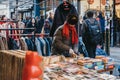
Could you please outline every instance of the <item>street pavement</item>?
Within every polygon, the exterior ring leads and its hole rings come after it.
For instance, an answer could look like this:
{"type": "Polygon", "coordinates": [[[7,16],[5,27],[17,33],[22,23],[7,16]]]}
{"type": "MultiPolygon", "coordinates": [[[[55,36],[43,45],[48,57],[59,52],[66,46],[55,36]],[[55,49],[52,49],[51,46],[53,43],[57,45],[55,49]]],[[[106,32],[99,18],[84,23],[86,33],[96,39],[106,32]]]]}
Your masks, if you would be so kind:
{"type": "MultiPolygon", "coordinates": [[[[112,57],[114,59],[115,63],[115,68],[113,72],[113,75],[118,76],[119,74],[118,70],[118,66],[120,66],[120,47],[110,47],[110,57],[112,57]]],[[[120,80],[120,77],[119,78],[120,80]]]]}
{"type": "Polygon", "coordinates": [[[120,47],[111,47],[110,50],[110,56],[114,58],[116,63],[116,64],[120,64],[120,47]]]}

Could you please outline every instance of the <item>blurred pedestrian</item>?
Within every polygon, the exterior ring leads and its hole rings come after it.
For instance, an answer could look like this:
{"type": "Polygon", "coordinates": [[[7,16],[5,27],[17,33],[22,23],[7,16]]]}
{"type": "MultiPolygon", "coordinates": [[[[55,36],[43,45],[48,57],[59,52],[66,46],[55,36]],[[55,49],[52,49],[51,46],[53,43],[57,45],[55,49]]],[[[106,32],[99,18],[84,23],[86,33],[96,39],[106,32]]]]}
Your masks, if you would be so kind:
{"type": "Polygon", "coordinates": [[[39,20],[37,25],[38,25],[36,29],[36,33],[41,33],[42,28],[44,24],[44,17],[45,16],[41,15],[40,20],[39,20]]]}
{"type": "Polygon", "coordinates": [[[28,25],[27,23],[26,28],[33,28],[35,29],[30,29],[24,30],[24,32],[22,33],[27,34],[33,34],[31,33],[35,32],[37,26],[37,22],[36,22],[35,18],[31,18],[30,22],[28,22],[28,25]]]}
{"type": "Polygon", "coordinates": [[[96,51],[96,55],[99,56],[108,56],[106,52],[103,50],[101,45],[97,45],[96,51]]]}
{"type": "Polygon", "coordinates": [[[82,28],[82,38],[87,50],[89,58],[90,57],[91,58],[95,58],[96,54],[95,55],[96,47],[99,43],[100,45],[100,43],[102,39],[100,38],[102,38],[101,34],[100,25],[98,21],[94,18],[93,19],[94,12],[91,10],[90,9],[87,13],[87,19],[83,21],[82,28]]]}
{"type": "Polygon", "coordinates": [[[23,21],[25,24],[26,27],[29,21],[30,21],[30,17],[27,16],[24,20],[23,18],[23,21]]]}
{"type": "Polygon", "coordinates": [[[45,34],[46,33],[50,33],[50,27],[51,29],[50,23],[48,19],[46,19],[44,23],[44,27],[43,25],[44,29],[45,34]]]}
{"type": "Polygon", "coordinates": [[[52,26],[54,15],[53,17],[53,12],[50,12],[49,15],[48,19],[50,24],[50,26],[52,26]]]}
{"type": "Polygon", "coordinates": [[[104,44],[105,36],[105,19],[102,13],[103,12],[99,12],[98,17],[100,19],[98,19],[100,23],[102,34],[103,38],[102,42],[103,41],[101,44],[102,46],[102,50],[104,48],[104,44]]]}
{"type": "MultiPolygon", "coordinates": [[[[53,37],[54,35],[54,33],[59,26],[64,24],[65,19],[66,21],[66,16],[68,16],[70,14],[76,14],[78,17],[78,14],[76,8],[75,9],[74,5],[70,4],[67,0],[63,0],[63,2],[57,7],[55,12],[52,26],[50,32],[50,36],[53,37]]],[[[75,24],[76,26],[76,30],[77,28],[77,23],[75,24]]]]}

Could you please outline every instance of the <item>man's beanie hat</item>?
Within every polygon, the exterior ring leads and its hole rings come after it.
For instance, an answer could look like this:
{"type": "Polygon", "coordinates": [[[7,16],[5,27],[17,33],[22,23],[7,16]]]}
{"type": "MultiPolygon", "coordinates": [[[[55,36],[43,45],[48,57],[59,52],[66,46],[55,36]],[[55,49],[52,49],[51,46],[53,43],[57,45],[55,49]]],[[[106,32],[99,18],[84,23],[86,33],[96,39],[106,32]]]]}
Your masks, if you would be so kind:
{"type": "Polygon", "coordinates": [[[66,19],[68,24],[74,25],[78,23],[78,18],[75,14],[72,14],[68,15],[66,19]]]}
{"type": "Polygon", "coordinates": [[[93,17],[94,12],[92,10],[88,10],[87,13],[87,17],[93,17]]]}

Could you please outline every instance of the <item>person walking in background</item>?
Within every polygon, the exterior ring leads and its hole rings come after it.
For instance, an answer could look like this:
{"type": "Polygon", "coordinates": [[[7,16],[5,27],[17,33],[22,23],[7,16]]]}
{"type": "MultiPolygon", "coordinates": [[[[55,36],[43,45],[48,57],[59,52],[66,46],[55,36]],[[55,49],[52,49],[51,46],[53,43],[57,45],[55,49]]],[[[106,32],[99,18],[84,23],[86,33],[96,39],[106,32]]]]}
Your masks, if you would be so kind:
{"type": "MultiPolygon", "coordinates": [[[[18,22],[18,28],[20,28],[24,29],[25,28],[25,24],[22,20],[21,18],[18,22]]],[[[18,30],[19,34],[22,34],[24,30],[19,30],[19,32],[18,30]]]]}
{"type": "Polygon", "coordinates": [[[105,18],[103,16],[102,12],[99,12],[98,18],[100,23],[102,34],[103,38],[102,42],[103,41],[101,45],[102,45],[102,49],[104,49],[104,45],[105,35],[105,18]]]}
{"type": "Polygon", "coordinates": [[[44,33],[48,33],[49,34],[50,33],[50,29],[51,27],[50,23],[48,19],[46,19],[44,23],[43,29],[44,27],[44,33]]]}
{"type": "Polygon", "coordinates": [[[35,31],[37,26],[37,22],[36,22],[35,18],[31,18],[30,22],[26,25],[26,28],[35,28],[35,30],[33,29],[28,29],[23,31],[24,34],[31,34],[35,31]]]}
{"type": "MultiPolygon", "coordinates": [[[[12,26],[10,26],[10,22],[8,22],[8,17],[7,19],[6,15],[2,15],[1,19],[2,21],[0,23],[0,29],[8,29],[12,26]]],[[[10,31],[6,30],[0,30],[0,35],[3,37],[7,38],[10,33],[10,31]]]]}
{"type": "Polygon", "coordinates": [[[84,20],[82,26],[82,30],[81,28],[82,32],[82,38],[87,50],[89,58],[90,57],[91,58],[95,58],[96,54],[95,51],[96,53],[96,48],[99,43],[100,43],[101,39],[101,35],[100,30],[101,32],[100,27],[100,25],[98,21],[94,18],[93,19],[94,12],[91,10],[90,9],[87,13],[87,19],[84,20]]]}
{"type": "Polygon", "coordinates": [[[41,19],[37,16],[36,15],[35,19],[38,25],[38,21],[41,19]]]}
{"type": "Polygon", "coordinates": [[[44,19],[45,21],[44,16],[41,16],[39,21],[38,22],[37,26],[38,25],[36,28],[36,33],[41,33],[42,28],[44,24],[44,19]]]}
{"type": "Polygon", "coordinates": [[[103,50],[101,45],[97,45],[96,51],[96,55],[99,56],[108,56],[106,52],[103,50]]]}
{"type": "MultiPolygon", "coordinates": [[[[55,12],[52,26],[50,32],[50,36],[53,37],[54,35],[54,33],[59,26],[64,24],[65,19],[66,21],[66,16],[68,16],[70,14],[76,14],[78,17],[78,13],[75,7],[66,0],[63,0],[63,3],[62,3],[57,7],[55,12]]],[[[78,23],[75,24],[76,26],[77,24],[78,23]]],[[[76,27],[77,30],[77,25],[76,27]]]]}
{"type": "Polygon", "coordinates": [[[50,12],[49,15],[48,19],[50,24],[50,26],[52,26],[54,15],[53,17],[53,12],[50,12]]]}
{"type": "Polygon", "coordinates": [[[80,27],[81,26],[82,26],[83,21],[83,17],[81,16],[79,16],[80,27]]]}
{"type": "Polygon", "coordinates": [[[28,16],[24,19],[23,20],[23,21],[25,24],[26,27],[29,22],[31,17],[29,17],[28,16]]]}
{"type": "Polygon", "coordinates": [[[56,29],[58,30],[55,31],[52,47],[52,55],[64,55],[66,57],[76,57],[78,52],[78,36],[76,30],[75,25],[78,21],[78,17],[76,15],[72,14],[69,14],[71,15],[67,15],[69,16],[67,17],[65,22],[63,22],[65,23],[56,29]]]}

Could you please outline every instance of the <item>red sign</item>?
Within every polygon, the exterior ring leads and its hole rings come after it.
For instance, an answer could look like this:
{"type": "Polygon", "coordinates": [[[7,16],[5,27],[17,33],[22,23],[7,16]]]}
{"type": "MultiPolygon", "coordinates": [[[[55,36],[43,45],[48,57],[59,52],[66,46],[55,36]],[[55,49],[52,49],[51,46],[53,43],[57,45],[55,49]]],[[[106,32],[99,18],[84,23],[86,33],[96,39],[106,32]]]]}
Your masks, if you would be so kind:
{"type": "Polygon", "coordinates": [[[106,4],[106,0],[102,0],[101,2],[103,6],[104,5],[106,4]]]}
{"type": "Polygon", "coordinates": [[[87,0],[88,4],[93,4],[94,2],[94,0],[87,0]]]}
{"type": "Polygon", "coordinates": [[[120,3],[120,0],[116,0],[116,3],[120,3]]]}

